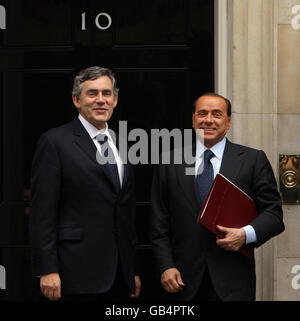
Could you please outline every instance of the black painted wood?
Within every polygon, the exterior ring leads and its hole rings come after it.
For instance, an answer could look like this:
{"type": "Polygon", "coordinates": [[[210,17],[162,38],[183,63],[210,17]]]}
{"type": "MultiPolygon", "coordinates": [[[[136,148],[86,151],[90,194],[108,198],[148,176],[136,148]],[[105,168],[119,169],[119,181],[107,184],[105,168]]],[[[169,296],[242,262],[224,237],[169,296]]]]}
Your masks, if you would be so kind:
{"type": "MultiPolygon", "coordinates": [[[[37,299],[36,282],[30,275],[28,236],[27,226],[30,213],[30,166],[36,142],[42,132],[71,120],[77,113],[72,105],[71,94],[73,77],[82,68],[93,65],[99,65],[111,68],[115,71],[120,90],[118,106],[109,124],[117,129],[119,120],[128,120],[128,130],[138,127],[150,132],[152,128],[191,128],[191,105],[201,93],[214,90],[214,1],[208,0],[109,0],[105,1],[91,0],[1,0],[0,4],[6,7],[6,30],[0,30],[0,118],[1,122],[0,171],[0,265],[7,266],[8,288],[0,293],[0,300],[37,299]],[[108,13],[112,19],[112,24],[107,30],[99,30],[95,20],[99,13],[108,13]],[[85,13],[85,30],[81,30],[83,15],[85,13]]],[[[147,232],[147,224],[150,211],[150,184],[152,177],[152,165],[136,165],[135,170],[137,182],[137,227],[139,239],[139,249],[142,259],[142,275],[144,282],[142,300],[157,298],[160,288],[153,266],[153,260],[147,232]]],[[[103,14],[96,22],[102,26],[107,25],[108,19],[103,14]]]]}

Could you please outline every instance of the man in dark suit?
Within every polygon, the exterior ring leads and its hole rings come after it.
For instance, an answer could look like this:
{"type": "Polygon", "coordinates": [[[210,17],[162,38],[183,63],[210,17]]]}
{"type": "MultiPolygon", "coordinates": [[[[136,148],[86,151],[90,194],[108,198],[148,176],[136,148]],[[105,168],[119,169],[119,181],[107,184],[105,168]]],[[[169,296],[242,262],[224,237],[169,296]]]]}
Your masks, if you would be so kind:
{"type": "Polygon", "coordinates": [[[118,91],[115,78],[110,70],[102,67],[91,67],[83,70],[75,77],[72,96],[73,102],[79,113],[73,121],[60,127],[52,129],[42,135],[37,145],[32,167],[32,203],[30,217],[30,236],[34,274],[40,277],[40,287],[43,294],[52,301],[61,298],[84,299],[125,299],[129,296],[138,297],[140,290],[140,280],[135,271],[135,245],[136,241],[134,224],[135,204],[135,196],[134,177],[132,168],[123,162],[116,148],[113,132],[108,130],[107,122],[111,117],[118,100],[118,91]],[[111,156],[113,161],[105,162],[107,155],[111,156]]]}
{"type": "Polygon", "coordinates": [[[186,175],[187,164],[178,165],[174,164],[166,165],[161,164],[155,169],[152,190],[152,209],[150,223],[150,236],[161,282],[168,299],[221,301],[222,300],[254,300],[256,283],[254,259],[250,259],[238,251],[243,244],[251,244],[256,248],[284,230],[281,202],[271,165],[263,151],[231,143],[225,136],[230,127],[231,121],[231,102],[218,94],[206,93],[195,101],[192,122],[194,130],[200,129],[204,131],[204,147],[198,138],[194,146],[196,156],[193,175],[186,175]],[[216,239],[215,235],[196,222],[198,215],[210,185],[218,172],[220,172],[250,196],[254,201],[259,215],[246,226],[241,228],[230,228],[219,226],[219,230],[224,233],[224,239],[216,239]],[[204,155],[204,170],[202,174],[198,173],[204,155]]]}

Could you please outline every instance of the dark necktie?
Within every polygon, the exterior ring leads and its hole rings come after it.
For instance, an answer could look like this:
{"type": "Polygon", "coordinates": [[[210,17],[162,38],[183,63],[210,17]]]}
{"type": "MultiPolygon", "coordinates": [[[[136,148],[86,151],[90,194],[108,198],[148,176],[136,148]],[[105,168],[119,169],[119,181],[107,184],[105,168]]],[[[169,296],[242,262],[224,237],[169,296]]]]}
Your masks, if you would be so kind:
{"type": "Polygon", "coordinates": [[[117,164],[116,161],[114,154],[108,142],[108,136],[104,134],[98,134],[96,138],[100,145],[101,145],[101,149],[102,155],[105,159],[106,163],[105,164],[109,172],[114,185],[119,192],[120,188],[120,181],[117,164]]]}
{"type": "Polygon", "coordinates": [[[201,201],[202,205],[204,202],[207,194],[212,183],[214,179],[214,174],[213,167],[210,160],[214,155],[214,154],[211,150],[207,149],[204,153],[204,167],[203,172],[199,175],[197,175],[197,182],[199,197],[201,201]]]}

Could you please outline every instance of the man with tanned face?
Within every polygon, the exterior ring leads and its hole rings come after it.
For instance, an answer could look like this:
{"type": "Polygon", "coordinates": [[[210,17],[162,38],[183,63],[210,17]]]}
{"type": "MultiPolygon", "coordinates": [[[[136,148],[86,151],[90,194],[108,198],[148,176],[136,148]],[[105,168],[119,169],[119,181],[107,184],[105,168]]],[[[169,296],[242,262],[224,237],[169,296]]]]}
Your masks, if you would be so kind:
{"type": "Polygon", "coordinates": [[[194,168],[194,175],[186,175],[187,164],[158,165],[154,172],[152,191],[152,209],[150,219],[150,236],[161,284],[165,291],[166,298],[170,300],[186,300],[215,301],[226,300],[235,301],[244,300],[249,301],[255,299],[255,289],[256,283],[254,259],[250,259],[238,251],[243,244],[250,244],[255,247],[260,246],[272,237],[284,231],[281,202],[273,172],[270,164],[264,152],[244,146],[231,143],[225,136],[231,125],[231,104],[229,100],[215,93],[207,93],[197,98],[192,115],[192,125],[195,130],[200,129],[204,131],[204,146],[198,138],[193,147],[196,157],[194,168]],[[206,195],[203,191],[203,187],[208,181],[207,177],[211,175],[210,185],[219,171],[251,197],[254,201],[259,215],[246,226],[239,228],[229,228],[222,226],[218,226],[219,230],[224,233],[224,238],[217,240],[215,235],[197,223],[197,217],[206,195]],[[201,175],[198,171],[202,161],[205,169],[201,175]]]}

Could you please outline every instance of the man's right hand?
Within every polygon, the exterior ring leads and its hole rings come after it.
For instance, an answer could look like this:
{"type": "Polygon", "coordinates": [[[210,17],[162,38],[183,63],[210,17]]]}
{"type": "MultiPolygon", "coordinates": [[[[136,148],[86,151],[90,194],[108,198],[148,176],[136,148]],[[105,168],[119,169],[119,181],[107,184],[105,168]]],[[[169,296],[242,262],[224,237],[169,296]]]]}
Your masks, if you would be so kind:
{"type": "Polygon", "coordinates": [[[164,271],[161,276],[161,283],[163,287],[167,292],[171,293],[175,293],[181,291],[185,285],[182,280],[180,272],[175,268],[171,268],[164,271]]]}
{"type": "Polygon", "coordinates": [[[42,293],[50,300],[59,300],[61,297],[61,281],[60,277],[58,273],[50,273],[52,274],[47,274],[40,277],[40,288],[42,293]]]}

